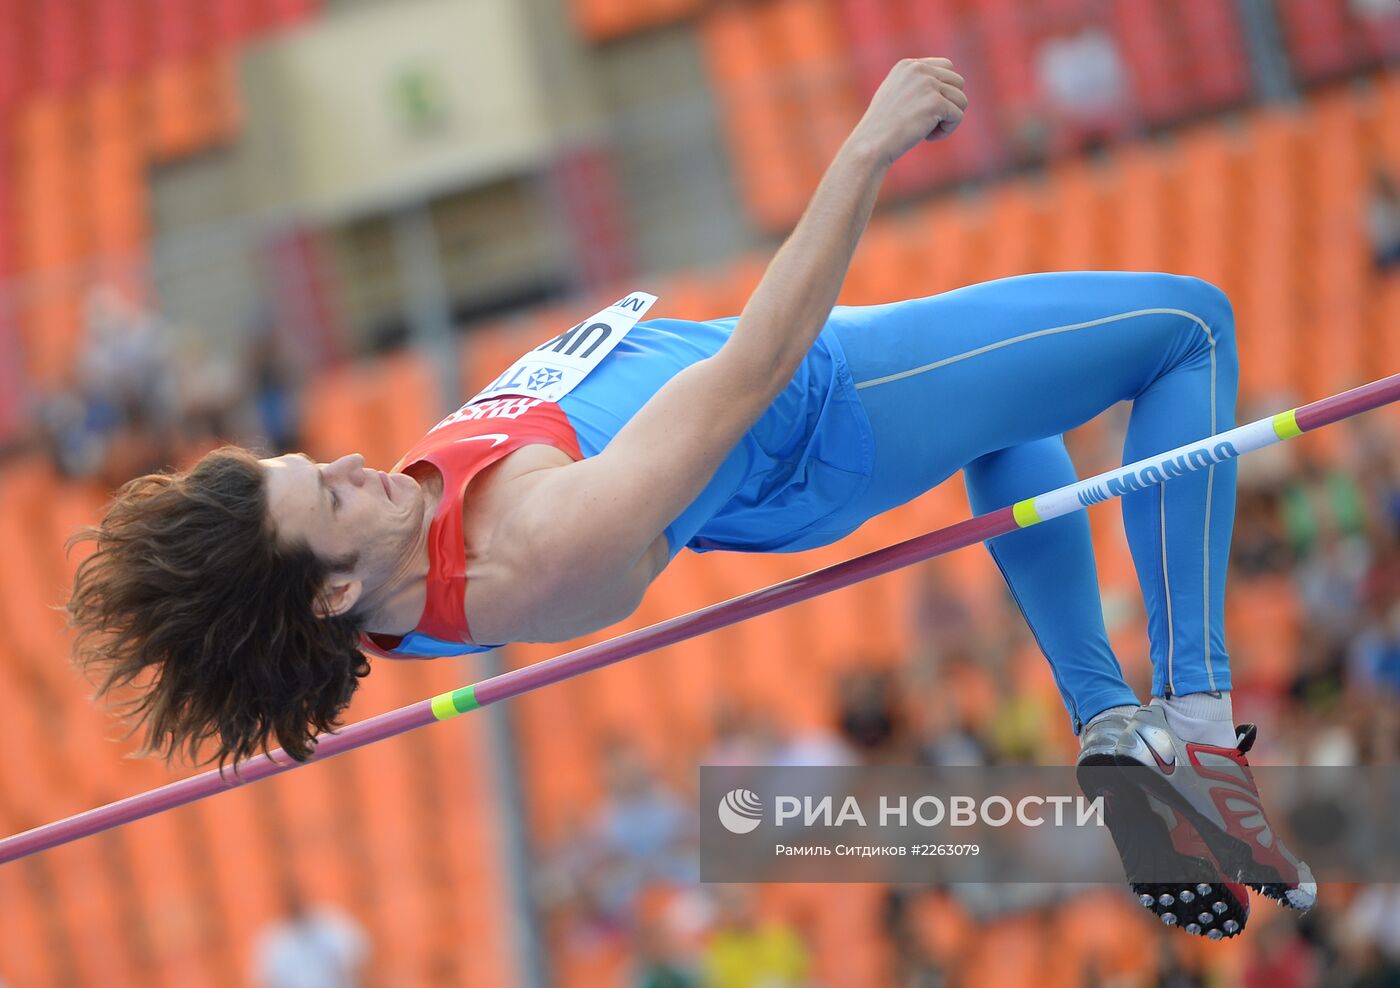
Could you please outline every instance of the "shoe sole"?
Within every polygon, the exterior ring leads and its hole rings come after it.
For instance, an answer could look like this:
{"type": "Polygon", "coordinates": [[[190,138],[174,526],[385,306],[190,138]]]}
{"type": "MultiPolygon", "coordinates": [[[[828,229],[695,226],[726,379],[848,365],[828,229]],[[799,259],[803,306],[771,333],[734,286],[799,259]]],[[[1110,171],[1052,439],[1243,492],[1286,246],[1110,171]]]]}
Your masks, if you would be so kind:
{"type": "MultiPolygon", "coordinates": [[[[1148,793],[1123,773],[1076,772],[1081,788],[1089,796],[1105,795],[1105,820],[1119,852],[1134,898],[1167,926],[1177,928],[1188,934],[1214,940],[1230,939],[1242,933],[1249,917],[1248,894],[1241,885],[1224,881],[1220,869],[1210,860],[1182,853],[1174,847],[1165,822],[1148,808],[1148,793]],[[1134,880],[1134,874],[1157,876],[1174,873],[1181,877],[1171,882],[1134,880]],[[1124,818],[1133,821],[1131,826],[1124,824],[1124,818]]],[[[1113,755],[1089,756],[1077,768],[1110,768],[1118,764],[1113,755]]]]}
{"type": "MultiPolygon", "coordinates": [[[[1316,902],[1315,883],[1310,890],[1284,882],[1276,870],[1257,861],[1248,842],[1229,833],[1197,810],[1162,776],[1132,759],[1122,756],[1110,756],[1118,766],[1142,774],[1142,788],[1185,817],[1220,863],[1221,870],[1235,881],[1288,908],[1305,913],[1316,902]],[[1267,871],[1273,880],[1240,880],[1241,875],[1258,876],[1267,871]]],[[[1124,787],[1140,788],[1129,782],[1124,787]]]]}

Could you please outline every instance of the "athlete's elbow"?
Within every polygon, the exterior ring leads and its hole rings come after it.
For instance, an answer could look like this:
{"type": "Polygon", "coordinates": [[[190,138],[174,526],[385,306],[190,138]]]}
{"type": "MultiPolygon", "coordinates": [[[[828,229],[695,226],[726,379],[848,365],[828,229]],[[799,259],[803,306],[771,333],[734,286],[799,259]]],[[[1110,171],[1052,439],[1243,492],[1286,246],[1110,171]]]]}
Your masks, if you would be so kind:
{"type": "Polygon", "coordinates": [[[709,420],[720,425],[726,417],[745,422],[744,428],[758,417],[791,380],[802,359],[758,348],[736,347],[732,349],[727,345],[704,362],[712,380],[711,393],[716,414],[709,420]]]}

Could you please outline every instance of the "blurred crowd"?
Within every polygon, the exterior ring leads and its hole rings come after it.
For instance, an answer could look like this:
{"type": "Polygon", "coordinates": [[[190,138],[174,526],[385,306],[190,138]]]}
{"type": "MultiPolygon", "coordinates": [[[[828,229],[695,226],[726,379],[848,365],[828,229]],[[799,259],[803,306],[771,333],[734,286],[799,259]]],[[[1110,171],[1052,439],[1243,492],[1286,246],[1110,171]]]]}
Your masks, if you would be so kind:
{"type": "MultiPolygon", "coordinates": [[[[1230,595],[1236,719],[1261,725],[1255,764],[1357,765],[1396,762],[1400,754],[1400,465],[1393,420],[1377,416],[1336,427],[1330,443],[1315,439],[1273,447],[1242,462],[1230,595]]],[[[536,893],[566,951],[621,949],[628,956],[637,988],[798,988],[812,984],[814,940],[804,931],[803,915],[767,902],[763,887],[699,885],[691,771],[648,764],[635,747],[613,741],[603,753],[606,795],[593,814],[580,818],[537,874],[536,893]]],[[[830,686],[830,722],[825,730],[790,731],[763,712],[724,706],[717,710],[709,747],[692,760],[707,765],[1071,764],[1076,743],[1043,658],[1009,597],[989,617],[934,563],[923,568],[916,611],[920,635],[914,652],[891,663],[856,663],[830,686]]],[[[1055,984],[1288,988],[1369,988],[1400,984],[1400,892],[1392,886],[1326,886],[1321,905],[1301,921],[1263,903],[1254,911],[1242,968],[1217,969],[1209,952],[1180,947],[1187,938],[1160,930],[1117,888],[1132,960],[1124,966],[1103,955],[1055,984]]],[[[904,988],[979,985],[967,953],[997,924],[1015,923],[1050,956],[1067,899],[1109,895],[1105,889],[1029,886],[890,887],[882,919],[892,984],[904,988]],[[957,929],[957,916],[974,918],[979,931],[952,945],[929,925],[957,929]]],[[[1140,605],[1108,588],[1105,612],[1123,663],[1141,696],[1149,691],[1140,605]]],[[[1121,448],[1121,415],[1070,437],[1082,471],[1110,466],[1121,448]]]]}
{"type": "Polygon", "coordinates": [[[100,285],[90,291],[84,309],[82,345],[66,382],[36,397],[37,439],[64,477],[95,480],[112,489],[131,477],[187,460],[219,442],[238,437],[276,453],[296,448],[298,436],[298,392],[302,371],[285,335],[276,332],[268,319],[254,319],[234,352],[198,344],[198,335],[180,331],[158,313],[142,306],[112,287],[100,285]]]}
{"type": "Polygon", "coordinates": [[[368,934],[352,916],[332,906],[308,902],[294,883],[288,882],[283,889],[283,916],[263,929],[254,945],[251,961],[253,983],[259,988],[359,988],[370,952],[368,934]]]}

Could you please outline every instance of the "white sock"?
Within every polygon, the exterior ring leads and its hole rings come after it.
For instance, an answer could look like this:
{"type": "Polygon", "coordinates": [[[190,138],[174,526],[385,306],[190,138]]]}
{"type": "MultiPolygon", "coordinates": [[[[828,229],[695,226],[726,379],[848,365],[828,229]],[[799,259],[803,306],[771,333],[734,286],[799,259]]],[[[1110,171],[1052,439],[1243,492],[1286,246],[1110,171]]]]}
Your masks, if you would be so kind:
{"type": "Polygon", "coordinates": [[[1187,741],[1234,749],[1237,742],[1235,731],[1230,690],[1217,693],[1200,692],[1166,698],[1154,697],[1150,703],[1163,707],[1167,723],[1176,734],[1187,741]]]}

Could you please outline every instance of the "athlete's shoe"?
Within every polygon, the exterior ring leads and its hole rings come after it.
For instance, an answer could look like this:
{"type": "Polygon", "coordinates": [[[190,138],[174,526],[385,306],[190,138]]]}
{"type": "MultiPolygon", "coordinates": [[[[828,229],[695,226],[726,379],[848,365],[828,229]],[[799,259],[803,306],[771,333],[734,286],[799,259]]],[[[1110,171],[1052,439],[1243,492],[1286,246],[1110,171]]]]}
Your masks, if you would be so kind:
{"type": "Polygon", "coordinates": [[[1138,902],[1156,915],[1164,924],[1213,941],[1236,936],[1245,928],[1249,913],[1248,890],[1241,884],[1229,881],[1193,825],[1149,792],[1141,770],[1119,768],[1116,752],[1130,723],[1129,716],[1105,715],[1083,732],[1076,773],[1081,787],[1088,796],[1104,796],[1106,822],[1122,860],[1128,881],[1138,902]]]}
{"type": "Polygon", "coordinates": [[[1233,748],[1184,741],[1169,727],[1162,706],[1151,705],[1140,708],[1129,720],[1113,752],[1116,762],[1142,783],[1147,792],[1193,827],[1229,880],[1244,883],[1260,893],[1294,909],[1307,910],[1316,902],[1317,887],[1309,868],[1289,851],[1267,820],[1246,755],[1257,737],[1254,725],[1236,727],[1238,744],[1233,748]]]}

